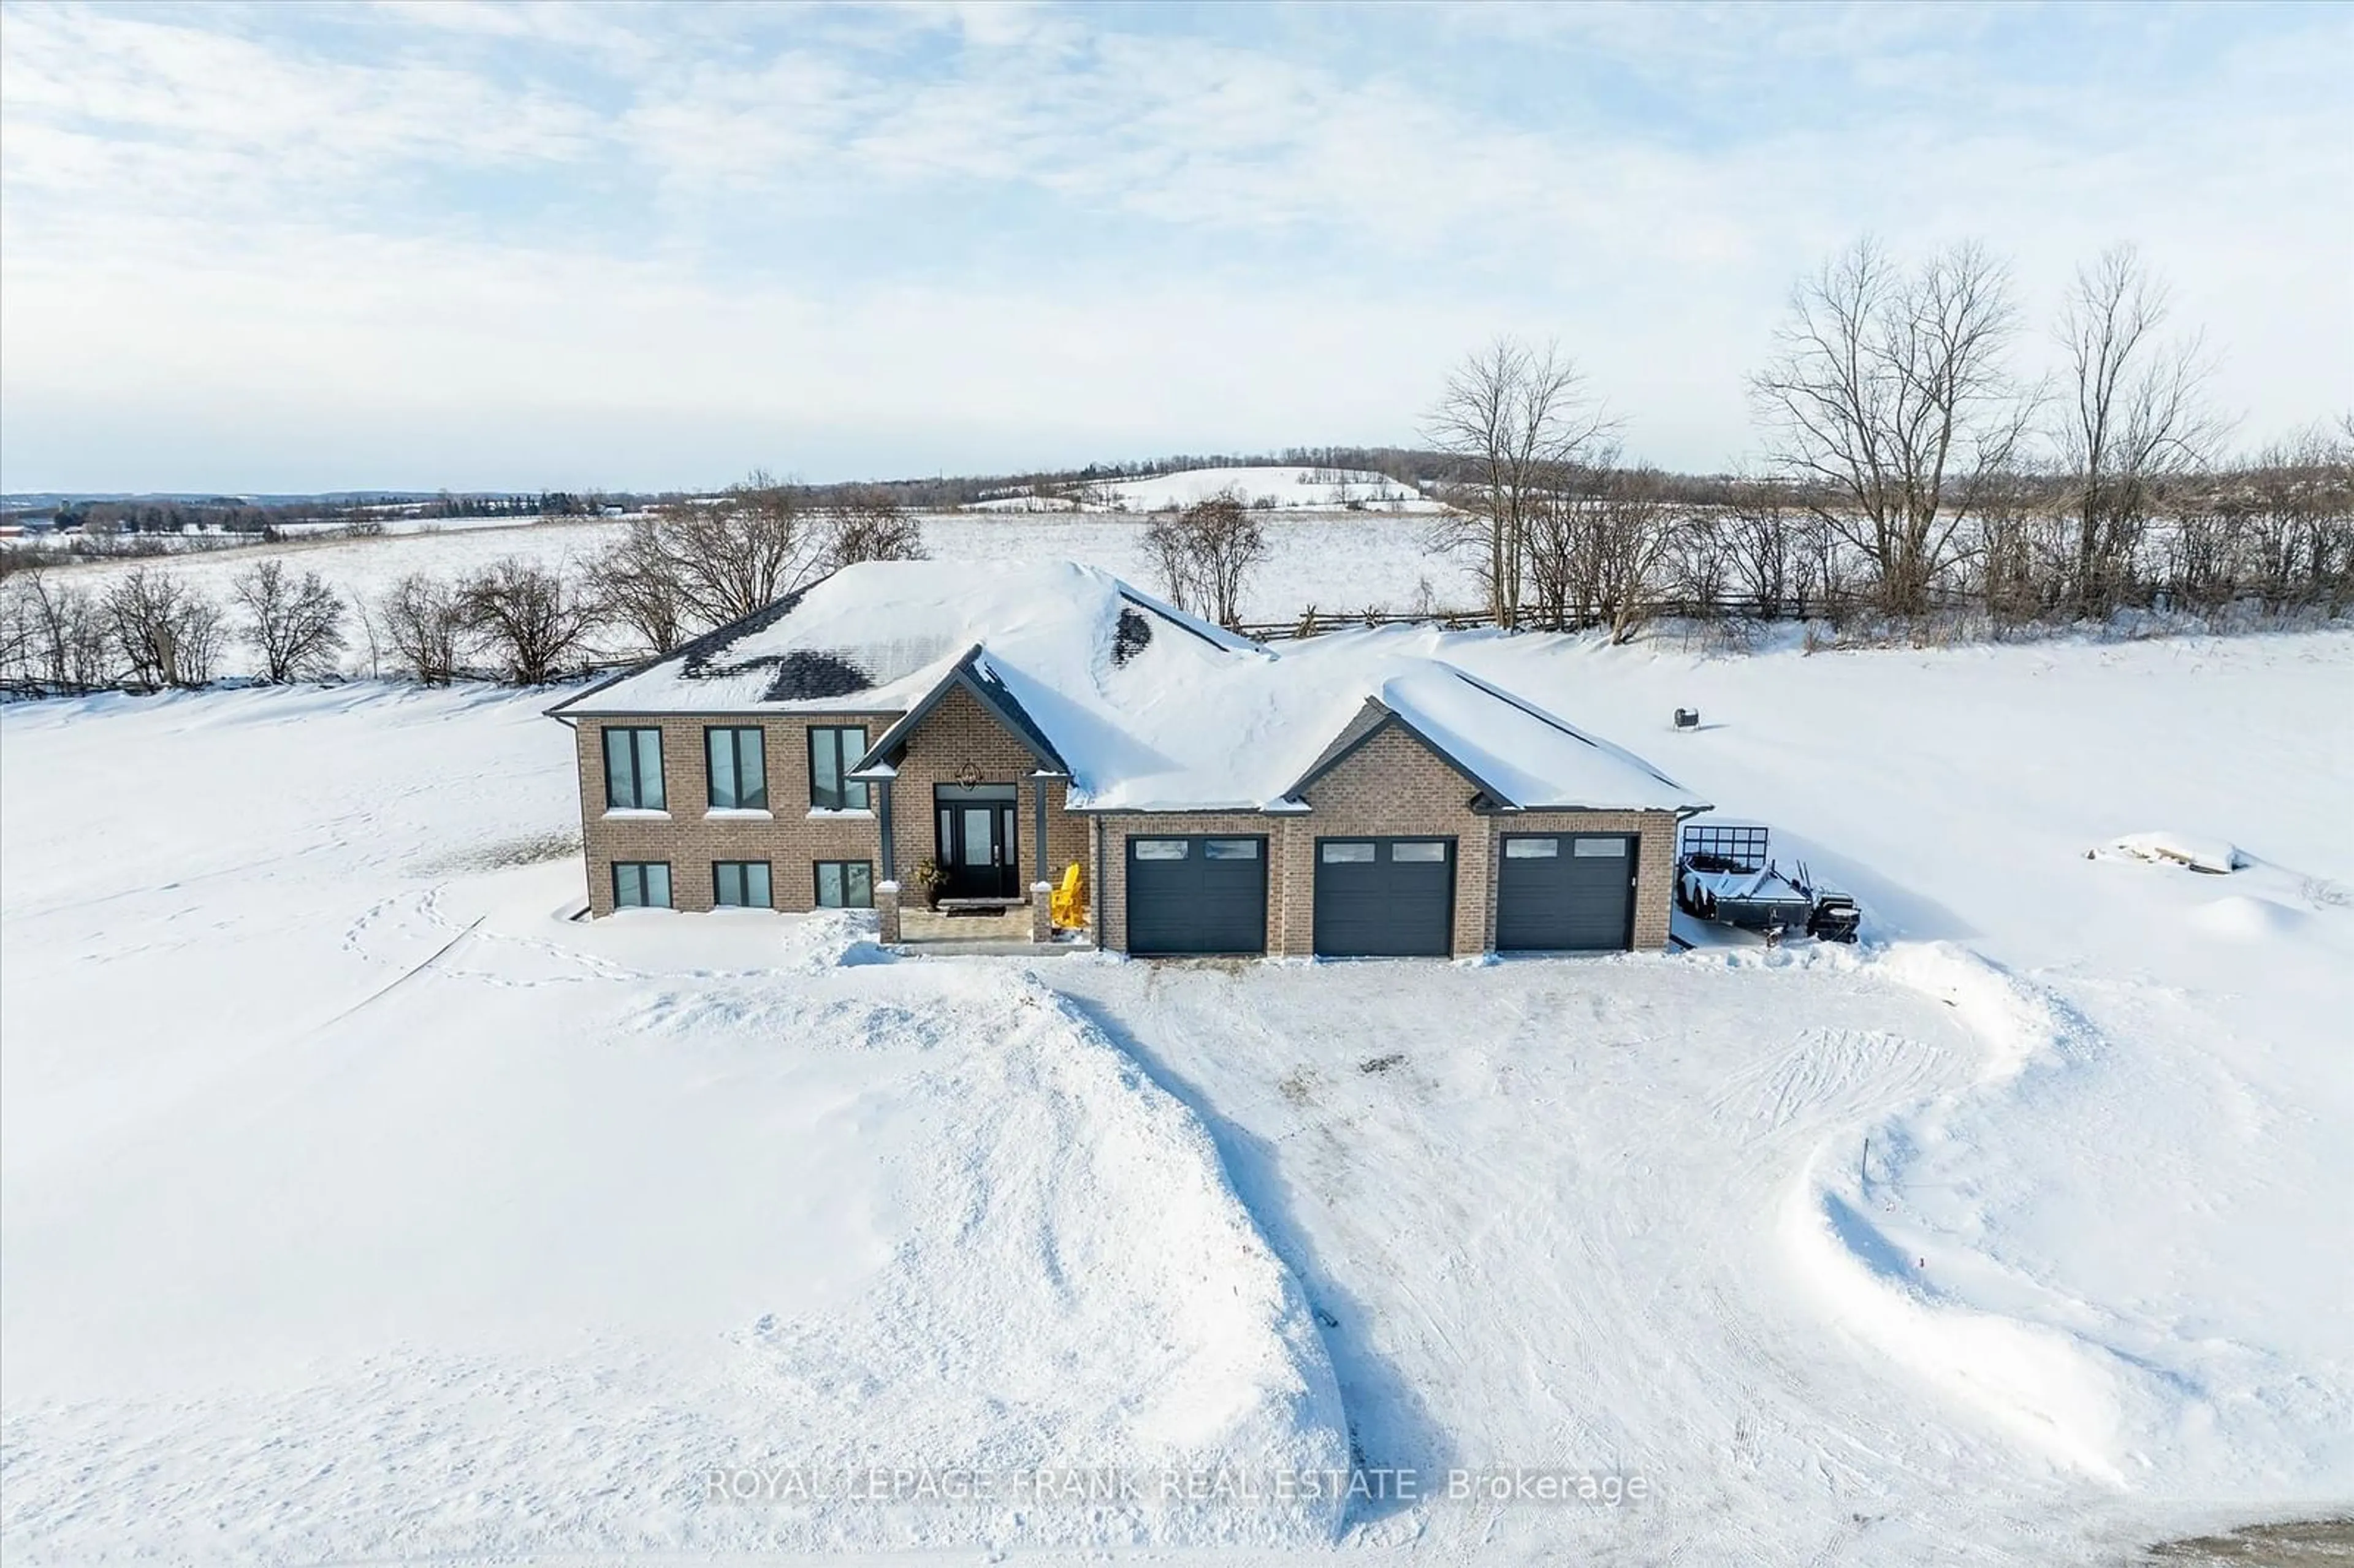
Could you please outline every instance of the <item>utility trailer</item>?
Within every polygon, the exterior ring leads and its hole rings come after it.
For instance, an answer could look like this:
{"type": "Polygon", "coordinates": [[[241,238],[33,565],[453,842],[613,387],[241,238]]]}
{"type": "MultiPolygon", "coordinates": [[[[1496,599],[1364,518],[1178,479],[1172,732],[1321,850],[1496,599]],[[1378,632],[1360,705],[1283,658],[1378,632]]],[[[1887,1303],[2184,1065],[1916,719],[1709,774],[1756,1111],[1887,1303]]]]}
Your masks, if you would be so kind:
{"type": "Polygon", "coordinates": [[[1695,917],[1762,933],[1770,945],[1795,930],[1823,940],[1855,942],[1860,930],[1860,911],[1851,896],[1815,885],[1804,863],[1785,874],[1770,857],[1769,829],[1755,824],[1688,823],[1683,826],[1677,863],[1676,895],[1678,906],[1695,917]]]}

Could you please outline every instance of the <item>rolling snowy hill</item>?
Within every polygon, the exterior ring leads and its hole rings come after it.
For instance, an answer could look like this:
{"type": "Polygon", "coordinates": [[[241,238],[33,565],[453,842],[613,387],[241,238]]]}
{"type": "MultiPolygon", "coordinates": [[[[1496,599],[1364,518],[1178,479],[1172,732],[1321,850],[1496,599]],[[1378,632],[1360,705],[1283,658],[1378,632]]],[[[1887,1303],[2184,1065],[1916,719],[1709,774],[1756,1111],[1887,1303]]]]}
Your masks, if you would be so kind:
{"type": "Polygon", "coordinates": [[[968,511],[1012,513],[1058,511],[1156,512],[1180,509],[1216,494],[1233,494],[1255,509],[1338,512],[1362,510],[1400,513],[1436,513],[1446,509],[1414,487],[1378,472],[1293,465],[1263,465],[1189,470],[1126,480],[1108,480],[1077,486],[1067,493],[1046,496],[1013,496],[973,503],[968,511]]]}

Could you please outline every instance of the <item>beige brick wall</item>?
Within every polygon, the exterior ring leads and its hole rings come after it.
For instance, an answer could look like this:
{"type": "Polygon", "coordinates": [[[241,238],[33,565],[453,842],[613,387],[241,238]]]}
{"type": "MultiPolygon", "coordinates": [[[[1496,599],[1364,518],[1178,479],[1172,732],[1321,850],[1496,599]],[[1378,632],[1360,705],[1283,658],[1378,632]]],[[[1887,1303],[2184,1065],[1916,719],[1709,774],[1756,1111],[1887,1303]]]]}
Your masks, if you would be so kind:
{"type": "Polygon", "coordinates": [[[822,860],[857,860],[879,863],[877,825],[871,816],[811,816],[807,729],[812,725],[864,725],[871,741],[898,715],[881,714],[740,717],[699,715],[620,720],[582,719],[575,726],[590,907],[599,916],[613,910],[612,863],[616,861],[663,861],[671,864],[674,908],[707,911],[714,902],[712,864],[720,861],[768,861],[771,867],[772,893],[777,908],[800,912],[814,906],[813,863],[822,860]],[[662,729],[666,818],[607,816],[601,732],[611,726],[662,729]],[[723,726],[763,729],[769,818],[709,817],[705,730],[723,726]]]}
{"type": "Polygon", "coordinates": [[[799,911],[814,906],[813,862],[862,859],[907,884],[917,861],[938,853],[932,786],[975,773],[982,782],[1017,784],[1020,880],[1056,882],[1073,860],[1087,865],[1091,916],[1099,942],[1111,950],[1126,949],[1125,872],[1128,837],[1201,833],[1266,837],[1268,842],[1269,949],[1289,956],[1312,952],[1315,841],[1322,837],[1425,835],[1454,838],[1458,863],[1453,950],[1471,955],[1492,948],[1495,927],[1495,851],[1501,832],[1631,832],[1639,835],[1635,947],[1654,949],[1667,946],[1675,827],[1672,812],[1549,812],[1498,817],[1471,811],[1472,784],[1410,736],[1392,727],[1367,742],[1308,790],[1309,813],[1117,813],[1103,818],[1103,864],[1095,865],[1092,821],[1065,811],[1066,784],[1047,780],[1048,841],[1043,866],[1034,842],[1035,759],[970,693],[954,689],[913,734],[893,789],[896,867],[881,865],[879,827],[872,817],[811,817],[806,729],[812,724],[864,724],[871,742],[899,715],[885,713],[730,719],[707,715],[579,722],[576,727],[590,907],[599,916],[613,909],[610,866],[616,860],[669,862],[676,908],[703,911],[713,906],[712,863],[726,860],[769,861],[777,907],[799,911]],[[755,725],[765,732],[770,817],[765,820],[707,816],[704,730],[718,725],[755,725]],[[606,816],[601,735],[606,724],[662,729],[668,816],[660,819],[606,816]]]}
{"type": "Polygon", "coordinates": [[[1304,793],[1311,810],[1306,813],[1108,814],[1104,820],[1103,862],[1095,883],[1100,890],[1100,941],[1109,949],[1125,950],[1125,869],[1129,837],[1196,833],[1263,835],[1268,839],[1269,949],[1290,957],[1312,954],[1316,842],[1320,838],[1363,836],[1435,836],[1455,840],[1457,881],[1452,946],[1458,955],[1477,954],[1493,948],[1496,899],[1495,859],[1501,832],[1635,832],[1638,837],[1634,945],[1639,949],[1666,947],[1672,881],[1673,813],[1666,811],[1479,814],[1469,808],[1476,787],[1408,734],[1393,726],[1368,741],[1304,793]]]}
{"type": "Polygon", "coordinates": [[[578,721],[576,736],[590,904],[594,915],[610,914],[614,904],[610,867],[615,861],[663,861],[672,864],[673,906],[684,911],[713,907],[713,863],[736,860],[770,862],[773,898],[779,909],[802,911],[814,906],[813,863],[826,859],[875,862],[876,880],[908,879],[917,860],[938,853],[932,785],[958,781],[969,766],[986,782],[1019,785],[1016,838],[1023,892],[1035,880],[1057,881],[1067,863],[1087,859],[1088,824],[1065,811],[1066,784],[1047,780],[1048,853],[1042,868],[1034,832],[1037,762],[970,693],[951,690],[912,735],[893,790],[896,869],[881,864],[879,822],[872,816],[811,816],[807,731],[811,726],[864,725],[870,744],[901,715],[894,713],[746,717],[698,715],[578,721]],[[759,726],[764,732],[770,817],[767,820],[709,816],[704,732],[708,727],[759,726]],[[663,733],[666,818],[606,815],[601,732],[612,727],[658,727],[663,733]]]}

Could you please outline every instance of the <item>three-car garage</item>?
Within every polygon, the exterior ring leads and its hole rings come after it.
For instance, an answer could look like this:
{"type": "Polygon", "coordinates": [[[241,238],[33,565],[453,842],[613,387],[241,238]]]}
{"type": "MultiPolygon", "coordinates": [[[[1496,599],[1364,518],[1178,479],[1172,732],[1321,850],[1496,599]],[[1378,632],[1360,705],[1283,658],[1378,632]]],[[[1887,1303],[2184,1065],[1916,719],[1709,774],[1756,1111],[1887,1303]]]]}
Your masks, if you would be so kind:
{"type": "MultiPolygon", "coordinates": [[[[1306,895],[1306,932],[1293,923],[1288,943],[1282,934],[1280,868],[1269,869],[1282,844],[1280,836],[1225,833],[1134,833],[1124,840],[1126,951],[1138,956],[1256,955],[1272,950],[1306,951],[1329,959],[1444,956],[1455,951],[1458,899],[1482,897],[1480,887],[1462,885],[1458,840],[1449,835],[1317,836],[1308,854],[1296,845],[1288,874],[1310,874],[1306,895]]],[[[1494,948],[1502,951],[1616,951],[1634,946],[1641,840],[1635,832],[1506,832],[1493,837],[1494,948]]]]}

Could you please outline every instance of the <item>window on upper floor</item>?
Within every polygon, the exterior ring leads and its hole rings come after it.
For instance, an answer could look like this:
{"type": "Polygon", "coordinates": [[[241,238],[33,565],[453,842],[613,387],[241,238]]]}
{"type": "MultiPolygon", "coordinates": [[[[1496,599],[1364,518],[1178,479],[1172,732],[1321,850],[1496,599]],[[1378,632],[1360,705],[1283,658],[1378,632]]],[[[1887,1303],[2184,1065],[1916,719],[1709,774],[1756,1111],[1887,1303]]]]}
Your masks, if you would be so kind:
{"type": "Polygon", "coordinates": [[[658,728],[606,727],[602,734],[608,810],[666,810],[663,780],[661,732],[658,728]]]}
{"type": "Polygon", "coordinates": [[[866,751],[866,732],[863,726],[812,726],[809,731],[811,805],[819,810],[866,810],[869,806],[869,789],[865,782],[848,779],[847,772],[866,751]]]}
{"type": "Polygon", "coordinates": [[[726,810],[765,810],[769,804],[766,787],[764,734],[759,727],[713,727],[705,730],[709,808],[726,810]]]}

